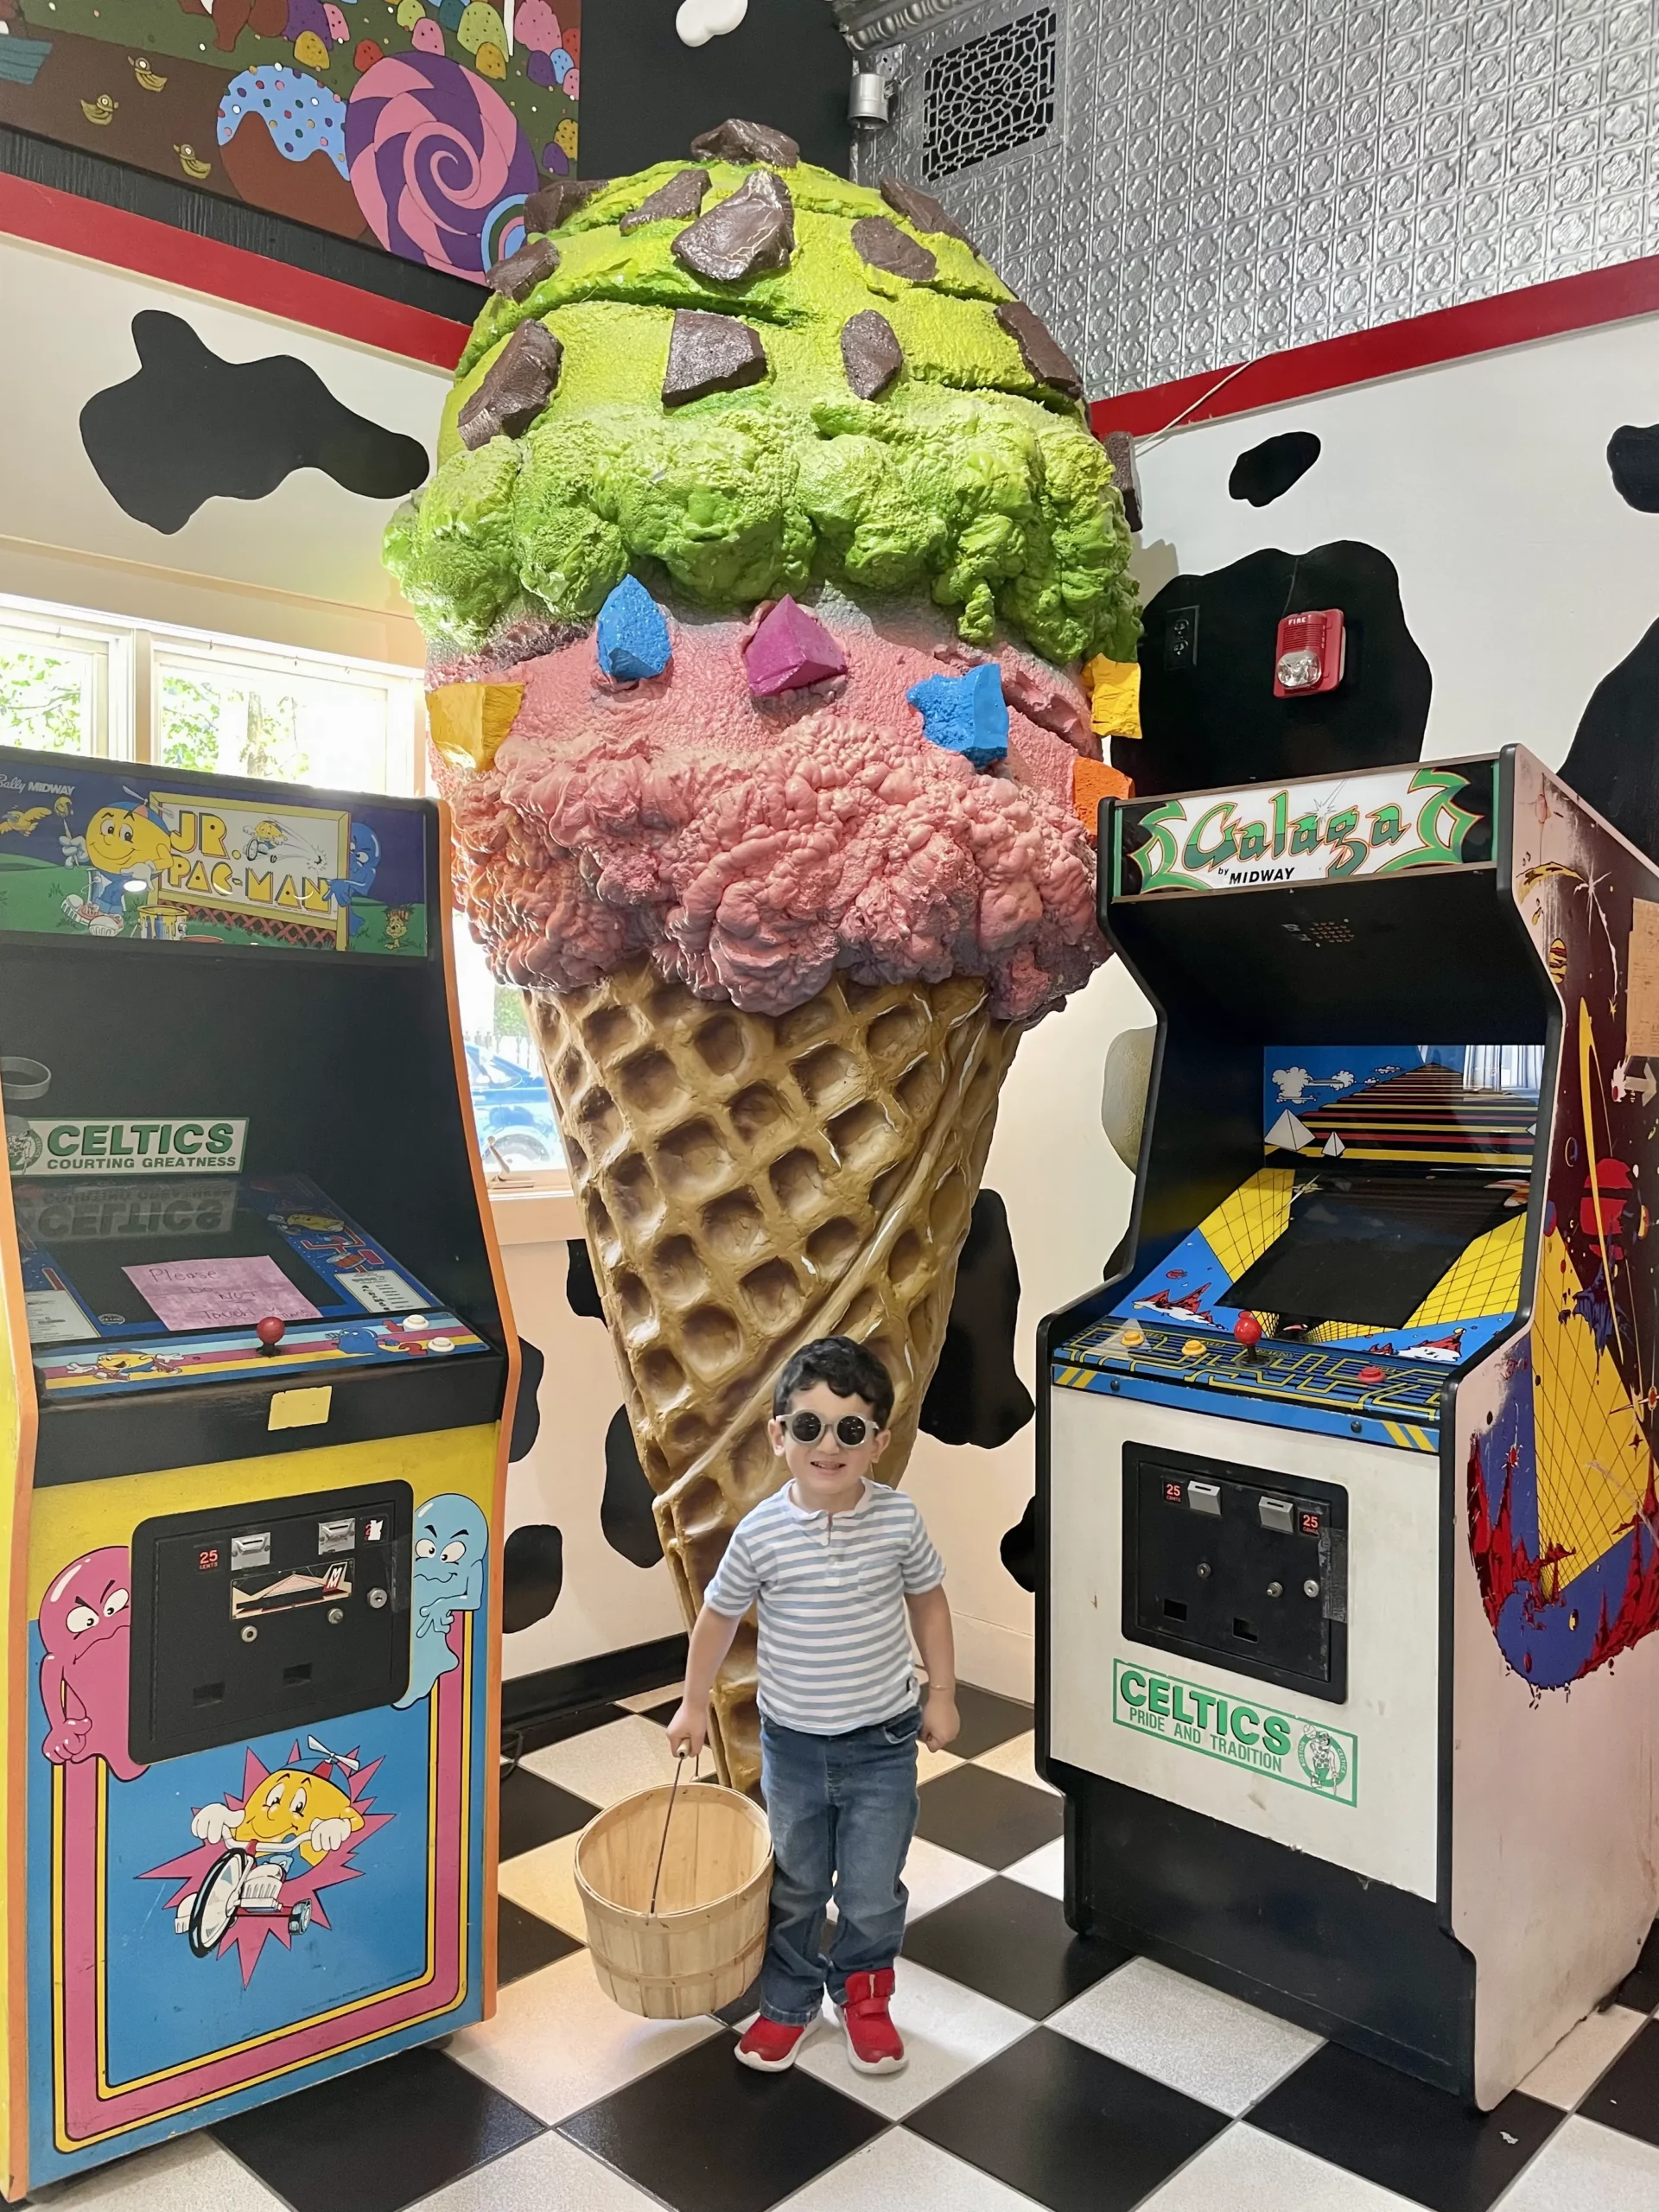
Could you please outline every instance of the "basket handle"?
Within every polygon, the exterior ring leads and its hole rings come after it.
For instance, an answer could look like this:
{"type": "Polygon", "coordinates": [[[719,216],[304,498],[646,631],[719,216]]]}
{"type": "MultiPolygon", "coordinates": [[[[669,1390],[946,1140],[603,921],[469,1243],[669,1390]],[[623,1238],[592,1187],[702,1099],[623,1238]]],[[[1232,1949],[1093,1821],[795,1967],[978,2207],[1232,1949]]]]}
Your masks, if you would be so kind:
{"type": "MultiPolygon", "coordinates": [[[[648,1910],[648,1916],[655,1916],[661,1875],[664,1860],[670,1827],[686,1751],[683,1749],[677,1753],[675,1772],[670,1795],[648,1910]]],[[[694,1762],[694,1780],[697,1779],[697,1770],[700,1761],[700,1751],[694,1762]]]]}

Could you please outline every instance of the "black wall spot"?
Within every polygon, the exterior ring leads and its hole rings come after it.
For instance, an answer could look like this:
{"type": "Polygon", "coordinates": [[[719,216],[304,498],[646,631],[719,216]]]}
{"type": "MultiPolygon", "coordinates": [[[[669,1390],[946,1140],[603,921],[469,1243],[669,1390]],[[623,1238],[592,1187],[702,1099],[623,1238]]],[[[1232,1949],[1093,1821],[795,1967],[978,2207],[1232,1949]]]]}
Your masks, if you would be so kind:
{"type": "Polygon", "coordinates": [[[210,497],[262,499],[299,467],[318,467],[349,492],[381,501],[400,496],[423,481],[430,464],[422,444],[353,413],[336,400],[311,366],[286,354],[234,365],[213,354],[188,323],[170,314],[148,309],[133,317],[132,334],[141,365],[135,377],[92,396],[79,417],[82,443],[101,481],[126,513],[166,535],[177,532],[210,497]]]}
{"type": "Polygon", "coordinates": [[[563,1573],[562,1531],[551,1524],[524,1524],[509,1533],[504,1549],[502,1621],[504,1631],[511,1634],[530,1627],[552,1612],[561,1593],[563,1573]]]}
{"type": "Polygon", "coordinates": [[[1395,569],[1384,553],[1362,542],[1339,541],[1297,556],[1268,548],[1207,575],[1177,576],[1160,591],[1147,607],[1141,647],[1142,738],[1113,741],[1113,764],[1132,778],[1139,797],[1400,763],[1420,758],[1433,684],[1427,662],[1406,625],[1395,569]],[[1303,698],[1275,699],[1272,687],[1277,626],[1285,614],[1329,607],[1343,609],[1348,637],[1345,680],[1332,693],[1303,698]],[[1196,655],[1173,669],[1166,664],[1166,631],[1173,614],[1197,607],[1196,655]]]}
{"type": "Polygon", "coordinates": [[[1033,1496],[1020,1521],[1003,1534],[999,1548],[1002,1564],[1016,1584],[1029,1593],[1036,1591],[1036,1499],[1033,1496]]]}
{"type": "Polygon", "coordinates": [[[539,1391],[544,1371],[544,1357],[538,1348],[522,1337],[519,1340],[521,1363],[519,1389],[515,1408],[508,1453],[510,1464],[522,1460],[533,1447],[538,1435],[540,1421],[539,1391]]]}
{"type": "Polygon", "coordinates": [[[849,54],[834,16],[819,0],[771,0],[751,6],[738,29],[691,49],[674,32],[675,8],[661,0],[607,0],[588,10],[582,20],[581,170],[583,176],[617,177],[666,160],[689,156],[691,137],[729,118],[745,118],[782,130],[798,141],[803,159],[844,175],[849,167],[847,113],[849,54]]]}
{"type": "Polygon", "coordinates": [[[585,1237],[569,1238],[566,1295],[570,1311],[578,1317],[604,1320],[603,1309],[585,1237]]]}
{"type": "Polygon", "coordinates": [[[1005,1205],[997,1192],[985,1188],[978,1195],[958,1266],[954,1297],[938,1367],[924,1402],[918,1426],[943,1443],[995,1448],[1015,1433],[1033,1418],[1034,1404],[1014,1369],[1013,1357],[1020,1287],[1005,1205]]]}
{"type": "Polygon", "coordinates": [[[1587,704],[1560,773],[1565,782],[1652,859],[1659,860],[1659,623],[1653,625],[1625,659],[1600,681],[1587,704]]]}
{"type": "Polygon", "coordinates": [[[1630,505],[1643,512],[1659,512],[1659,426],[1640,428],[1627,424],[1616,431],[1607,448],[1607,459],[1615,489],[1630,505]]]}
{"type": "Polygon", "coordinates": [[[636,1566],[645,1569],[659,1562],[664,1555],[652,1512],[653,1496],[640,1464],[632,1428],[625,1408],[620,1408],[609,1425],[605,1440],[606,1480],[601,1511],[601,1531],[611,1548],[636,1566]]]}
{"type": "Polygon", "coordinates": [[[1262,508],[1284,494],[1314,465],[1321,452],[1321,442],[1314,433],[1294,430],[1267,439],[1238,455],[1229,478],[1230,497],[1262,508]]]}

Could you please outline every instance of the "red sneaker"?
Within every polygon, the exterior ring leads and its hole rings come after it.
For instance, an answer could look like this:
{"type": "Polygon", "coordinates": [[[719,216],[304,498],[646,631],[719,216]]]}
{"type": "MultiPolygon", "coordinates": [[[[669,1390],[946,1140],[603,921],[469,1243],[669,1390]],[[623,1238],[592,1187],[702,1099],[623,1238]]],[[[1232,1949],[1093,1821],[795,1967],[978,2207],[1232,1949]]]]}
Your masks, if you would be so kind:
{"type": "Polygon", "coordinates": [[[735,2054],[739,2063],[760,2072],[780,2072],[793,2066],[804,2041],[817,2024],[816,2021],[801,2027],[774,2022],[762,2014],[755,2018],[737,2045],[735,2054]]]}
{"type": "Polygon", "coordinates": [[[889,2005],[894,1987],[894,1971],[889,1969],[876,1973],[855,1974],[848,1978],[845,2005],[836,2008],[846,2037],[849,2062],[857,2071],[870,2074],[898,2072],[907,2063],[903,2040],[889,2018],[889,2005]]]}

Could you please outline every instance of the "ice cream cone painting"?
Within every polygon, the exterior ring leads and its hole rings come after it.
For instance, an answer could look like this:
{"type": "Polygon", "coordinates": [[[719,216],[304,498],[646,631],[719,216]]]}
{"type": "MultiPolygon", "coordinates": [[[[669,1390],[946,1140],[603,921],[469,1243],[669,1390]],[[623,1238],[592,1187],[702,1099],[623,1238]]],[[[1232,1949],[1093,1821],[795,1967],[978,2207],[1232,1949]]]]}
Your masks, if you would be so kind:
{"type": "MultiPolygon", "coordinates": [[[[1016,1041],[1106,957],[1095,922],[1094,810],[1111,780],[1075,670],[1091,658],[1132,658],[1138,622],[1122,505],[1105,454],[1084,427],[1075,369],[1033,312],[1014,299],[935,201],[893,179],[868,190],[804,162],[782,134],[734,122],[694,143],[691,157],[599,187],[555,184],[530,202],[527,244],[496,272],[446,409],[436,474],[391,528],[387,557],[429,632],[435,734],[454,815],[462,899],[499,978],[524,988],[550,1080],[664,1549],[690,1622],[735,1522],[775,1482],[764,1428],[774,1373],[798,1344],[841,1331],[872,1343],[895,1376],[895,1438],[880,1472],[899,1479],[943,1338],[957,1264],[1016,1041]]],[[[717,1688],[715,1738],[723,1772],[741,1787],[758,1772],[751,1643],[741,1639],[717,1688]]]]}

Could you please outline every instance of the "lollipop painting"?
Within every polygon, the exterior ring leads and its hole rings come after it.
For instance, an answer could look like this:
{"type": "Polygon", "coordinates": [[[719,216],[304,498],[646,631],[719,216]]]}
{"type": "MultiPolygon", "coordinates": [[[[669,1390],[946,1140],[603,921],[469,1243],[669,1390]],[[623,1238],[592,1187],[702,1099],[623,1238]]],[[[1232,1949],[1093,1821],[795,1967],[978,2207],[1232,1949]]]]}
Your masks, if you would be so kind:
{"type": "MultiPolygon", "coordinates": [[[[387,557],[429,632],[431,722],[454,817],[466,908],[500,979],[523,988],[545,1065],[662,1542],[690,1621],[736,1522],[776,1480],[766,1427],[773,1376],[798,1343],[839,1332],[871,1342],[898,1385],[886,1478],[899,1478],[938,1354],[1002,1082],[1022,1031],[1084,984],[1106,952],[1094,919],[1096,799],[1128,784],[1103,761],[1078,666],[1132,658],[1139,626],[1127,527],[1108,458],[1084,424],[1072,364],[929,196],[893,179],[871,191],[805,162],[783,133],[735,120],[697,139],[683,159],[597,188],[547,187],[524,210],[532,255],[493,282],[445,410],[435,475],[391,526],[387,557]]],[[[715,1738],[724,1772],[742,1787],[758,1770],[752,1643],[745,1633],[715,1689],[715,1738]]]]}

